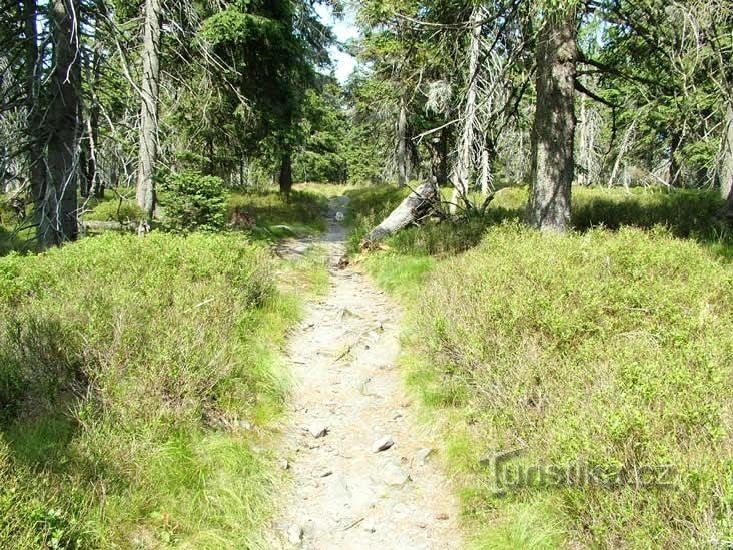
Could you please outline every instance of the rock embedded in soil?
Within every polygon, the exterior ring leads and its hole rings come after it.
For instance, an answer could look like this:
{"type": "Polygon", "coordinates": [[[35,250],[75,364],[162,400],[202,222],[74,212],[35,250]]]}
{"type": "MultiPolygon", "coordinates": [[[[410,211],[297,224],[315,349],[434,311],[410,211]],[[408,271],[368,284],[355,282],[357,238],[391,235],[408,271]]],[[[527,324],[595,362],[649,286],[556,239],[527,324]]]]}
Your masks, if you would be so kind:
{"type": "Polygon", "coordinates": [[[418,450],[415,456],[417,463],[422,466],[425,465],[428,459],[433,452],[433,449],[427,448],[423,448],[418,450]]]}
{"type": "Polygon", "coordinates": [[[321,438],[328,434],[329,429],[328,426],[322,423],[315,423],[308,427],[309,432],[313,438],[321,438]]]}
{"type": "Polygon", "coordinates": [[[394,441],[391,436],[388,435],[383,437],[378,440],[373,444],[372,448],[375,453],[384,451],[390,449],[394,445],[394,441]]]}
{"type": "Polygon", "coordinates": [[[403,468],[395,464],[389,463],[383,468],[382,479],[387,485],[396,487],[405,485],[410,479],[409,473],[403,468]]]}
{"type": "Polygon", "coordinates": [[[303,533],[302,529],[300,526],[293,524],[288,529],[287,534],[288,542],[293,545],[300,545],[302,539],[303,533]]]}

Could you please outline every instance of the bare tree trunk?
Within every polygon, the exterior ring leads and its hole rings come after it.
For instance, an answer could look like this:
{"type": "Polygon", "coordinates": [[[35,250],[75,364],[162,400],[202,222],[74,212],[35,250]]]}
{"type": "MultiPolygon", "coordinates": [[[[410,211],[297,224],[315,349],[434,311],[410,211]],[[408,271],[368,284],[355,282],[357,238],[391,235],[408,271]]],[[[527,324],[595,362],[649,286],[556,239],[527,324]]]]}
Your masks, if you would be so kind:
{"type": "Polygon", "coordinates": [[[86,177],[89,187],[89,192],[94,196],[100,198],[104,197],[104,185],[99,176],[98,161],[97,157],[99,138],[99,126],[100,108],[98,96],[96,91],[99,84],[100,76],[100,46],[98,42],[98,34],[97,23],[95,19],[94,34],[94,50],[91,63],[91,104],[89,108],[89,113],[86,119],[86,132],[88,156],[86,169],[86,177]]]}
{"type": "Polygon", "coordinates": [[[367,234],[362,240],[362,246],[368,246],[381,240],[412,224],[420,221],[436,208],[439,202],[438,190],[432,177],[428,182],[423,183],[412,191],[392,212],[389,216],[367,234]]]}
{"type": "Polygon", "coordinates": [[[79,122],[80,58],[78,29],[79,4],[77,0],[54,0],[51,6],[54,52],[54,69],[51,81],[52,95],[47,114],[48,136],[47,163],[48,177],[40,204],[41,212],[38,229],[39,242],[42,247],[58,245],[65,241],[76,239],[78,234],[77,211],[79,134],[79,122]]]}
{"type": "Polygon", "coordinates": [[[531,189],[527,212],[527,220],[530,225],[542,230],[564,231],[570,224],[571,188],[574,171],[574,132],[575,128],[574,97],[577,52],[575,14],[571,13],[551,17],[540,32],[536,53],[537,63],[537,93],[535,118],[532,133],[531,189]]]}
{"type": "Polygon", "coordinates": [[[487,195],[490,191],[492,180],[491,168],[490,163],[490,153],[488,147],[484,147],[481,152],[481,190],[482,194],[487,195]]]}
{"type": "Polygon", "coordinates": [[[670,163],[667,184],[671,187],[677,187],[681,186],[681,167],[677,158],[676,154],[680,147],[682,138],[681,134],[678,132],[674,132],[670,138],[670,163]]]}
{"type": "Polygon", "coordinates": [[[26,65],[25,90],[27,105],[27,129],[29,140],[29,175],[31,190],[31,195],[35,204],[36,226],[40,226],[42,209],[41,202],[45,193],[46,181],[46,170],[43,155],[46,137],[42,127],[39,100],[39,65],[40,65],[36,16],[37,12],[37,0],[26,0],[23,4],[23,14],[26,55],[25,61],[26,65]]]}
{"type": "Polygon", "coordinates": [[[214,149],[213,139],[210,135],[205,138],[205,147],[207,159],[206,166],[206,175],[215,175],[214,149]]]}
{"type": "Polygon", "coordinates": [[[85,198],[89,196],[91,188],[91,183],[88,176],[87,168],[91,153],[89,149],[89,140],[86,131],[88,121],[85,117],[84,108],[80,103],[78,125],[80,130],[80,134],[78,158],[78,182],[79,194],[85,198]]]}
{"type": "Polygon", "coordinates": [[[158,128],[159,72],[161,0],[145,0],[145,23],[142,62],[143,69],[141,90],[142,94],[141,119],[139,138],[139,158],[137,178],[136,197],[137,204],[143,211],[145,215],[145,223],[141,224],[140,232],[147,231],[152,220],[155,204],[154,172],[158,151],[157,132],[158,128]]]}
{"type": "Polygon", "coordinates": [[[727,126],[724,147],[723,164],[721,174],[721,190],[722,196],[726,201],[725,213],[729,225],[733,227],[733,105],[729,102],[726,113],[726,118],[727,126]]]}
{"type": "Polygon", "coordinates": [[[292,157],[289,151],[284,153],[281,160],[281,165],[278,182],[279,182],[279,191],[286,196],[288,196],[292,188],[292,157]]]}
{"type": "Polygon", "coordinates": [[[430,157],[431,175],[436,181],[438,186],[445,185],[448,181],[448,135],[447,128],[443,128],[438,136],[433,136],[427,143],[430,152],[430,157]]]}
{"type": "Polygon", "coordinates": [[[401,101],[397,124],[397,156],[398,186],[403,187],[407,185],[410,176],[409,159],[409,151],[407,123],[407,113],[404,97],[401,101]]]}
{"type": "Polygon", "coordinates": [[[588,180],[589,160],[590,155],[587,149],[587,109],[586,105],[587,101],[585,97],[581,97],[580,102],[579,141],[579,155],[578,163],[580,170],[576,176],[578,185],[586,185],[590,182],[588,180]]]}
{"type": "Polygon", "coordinates": [[[447,127],[442,129],[440,133],[439,150],[439,167],[437,177],[437,181],[438,185],[444,185],[448,183],[448,157],[449,153],[448,148],[450,132],[450,129],[447,127]]]}
{"type": "Polygon", "coordinates": [[[635,134],[635,130],[636,120],[633,120],[631,124],[624,133],[624,136],[621,142],[608,182],[608,187],[612,187],[616,181],[616,177],[623,161],[623,156],[630,150],[635,134]]]}
{"type": "Polygon", "coordinates": [[[87,135],[89,142],[89,156],[86,169],[87,176],[90,186],[90,193],[95,197],[100,198],[104,198],[104,183],[99,176],[98,162],[97,157],[97,146],[99,142],[99,108],[98,101],[95,93],[92,102],[92,106],[89,117],[87,119],[87,135]]]}
{"type": "Polygon", "coordinates": [[[476,123],[476,103],[478,83],[477,72],[480,55],[482,10],[478,7],[474,7],[470,20],[472,26],[469,50],[468,85],[464,111],[463,127],[458,146],[457,159],[452,176],[452,181],[454,190],[449,211],[454,212],[460,203],[468,204],[468,191],[471,168],[471,154],[474,143],[474,130],[476,123]]]}

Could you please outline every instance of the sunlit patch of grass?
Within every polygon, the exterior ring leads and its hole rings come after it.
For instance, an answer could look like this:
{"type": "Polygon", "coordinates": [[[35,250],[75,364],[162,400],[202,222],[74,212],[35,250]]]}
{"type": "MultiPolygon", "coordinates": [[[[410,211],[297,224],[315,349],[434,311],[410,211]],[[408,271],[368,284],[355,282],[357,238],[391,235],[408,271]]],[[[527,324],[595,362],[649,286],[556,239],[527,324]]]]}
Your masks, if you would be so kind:
{"type": "Polygon", "coordinates": [[[404,296],[419,291],[419,285],[425,281],[427,275],[435,266],[436,260],[428,256],[419,255],[406,257],[390,253],[369,255],[364,259],[363,264],[367,270],[374,276],[379,285],[390,291],[397,291],[404,296]]]}
{"type": "Polygon", "coordinates": [[[287,330],[300,315],[300,290],[277,292],[269,250],[245,242],[240,235],[194,234],[184,237],[154,233],[144,239],[108,233],[35,256],[0,258],[0,547],[101,547],[122,546],[257,547],[277,477],[273,458],[255,450],[267,440],[275,418],[281,414],[288,380],[278,356],[287,330]]]}
{"type": "Polygon", "coordinates": [[[123,493],[112,496],[101,514],[92,521],[92,526],[98,530],[99,546],[106,547],[124,542],[131,546],[169,545],[191,548],[206,548],[265,547],[260,534],[265,520],[271,511],[273,493],[278,485],[280,474],[274,463],[274,457],[262,452],[253,452],[253,441],[247,436],[235,436],[225,433],[175,435],[158,447],[149,457],[145,467],[145,473],[123,493]],[[109,518],[114,518],[114,525],[109,524],[109,518]]]}
{"type": "Polygon", "coordinates": [[[343,195],[354,189],[362,188],[361,186],[352,184],[340,184],[318,183],[309,182],[307,183],[300,183],[293,186],[294,190],[302,191],[329,198],[343,195]]]}
{"type": "MultiPolygon", "coordinates": [[[[412,379],[433,407],[459,409],[472,445],[455,447],[449,455],[479,488],[491,480],[470,466],[468,448],[505,450],[525,446],[529,464],[567,464],[577,460],[604,467],[616,464],[632,470],[670,463],[680,475],[673,494],[648,488],[611,490],[593,485],[551,488],[557,507],[550,510],[551,519],[568,537],[589,544],[636,544],[649,539],[674,545],[728,535],[725,515],[715,516],[721,496],[730,492],[727,410],[731,408],[730,361],[733,343],[723,327],[730,325],[732,271],[695,242],[674,239],[665,231],[646,232],[629,229],[552,237],[511,225],[491,230],[478,247],[464,255],[440,262],[414,299],[408,299],[414,336],[407,339],[408,351],[423,358],[412,379]],[[675,528],[683,517],[687,527],[675,528]],[[708,517],[719,517],[712,526],[708,517]]],[[[528,487],[498,499],[489,495],[481,522],[492,525],[513,517],[508,510],[531,503],[547,489],[528,487]]],[[[522,527],[523,515],[507,521],[505,530],[486,535],[488,541],[505,538],[510,548],[536,537],[533,521],[522,527]]]]}
{"type": "Polygon", "coordinates": [[[25,422],[13,425],[5,434],[6,440],[18,459],[23,462],[35,466],[43,466],[48,465],[52,467],[65,459],[64,454],[78,427],[77,423],[64,409],[51,411],[49,415],[38,417],[31,417],[25,422]]]}

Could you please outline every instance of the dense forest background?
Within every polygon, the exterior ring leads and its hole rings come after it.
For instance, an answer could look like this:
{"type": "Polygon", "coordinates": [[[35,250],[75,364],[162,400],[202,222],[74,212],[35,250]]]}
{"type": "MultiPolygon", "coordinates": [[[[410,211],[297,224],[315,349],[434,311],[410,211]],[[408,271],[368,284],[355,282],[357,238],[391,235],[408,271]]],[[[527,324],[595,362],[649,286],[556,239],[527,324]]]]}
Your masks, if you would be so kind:
{"type": "MultiPolygon", "coordinates": [[[[731,7],[724,1],[672,2],[645,1],[534,2],[434,2],[370,1],[348,7],[356,17],[360,37],[339,45],[311,2],[153,2],[96,1],[6,2],[2,12],[2,121],[0,132],[3,221],[17,231],[33,227],[41,247],[77,237],[79,220],[105,191],[130,203],[127,210],[150,224],[168,180],[186,171],[218,178],[224,187],[246,189],[277,184],[285,194],[295,182],[407,183],[431,178],[454,189],[453,210],[475,189],[487,194],[507,185],[534,184],[530,202],[540,208],[549,195],[541,189],[564,188],[555,207],[568,209],[570,182],[580,185],[717,188],[727,200],[733,171],[731,76],[731,7]],[[346,82],[339,83],[331,72],[328,49],[337,46],[354,55],[360,63],[346,82]],[[24,223],[13,223],[13,211],[24,223]]],[[[346,8],[337,2],[329,7],[337,18],[346,8]]]]}

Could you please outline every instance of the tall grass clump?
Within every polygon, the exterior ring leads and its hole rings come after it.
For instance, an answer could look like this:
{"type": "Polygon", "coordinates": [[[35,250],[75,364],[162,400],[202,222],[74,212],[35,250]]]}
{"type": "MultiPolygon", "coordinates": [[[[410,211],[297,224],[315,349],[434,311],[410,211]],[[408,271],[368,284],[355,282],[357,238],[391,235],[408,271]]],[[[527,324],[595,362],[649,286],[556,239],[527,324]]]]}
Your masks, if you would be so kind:
{"type": "Polygon", "coordinates": [[[413,315],[409,348],[415,357],[412,376],[430,402],[457,412],[464,426],[449,452],[467,478],[466,510],[488,527],[478,541],[479,547],[522,547],[527,540],[551,541],[549,547],[571,544],[611,547],[686,547],[732,540],[733,458],[731,416],[733,401],[733,269],[694,242],[676,239],[667,231],[623,228],[617,232],[593,229],[583,234],[544,235],[512,223],[490,230],[476,249],[441,262],[422,287],[413,315]],[[507,467],[527,482],[501,487],[492,467],[479,465],[479,459],[517,448],[520,454],[507,467]],[[549,483],[517,474],[557,466],[563,474],[585,468],[622,481],[608,484],[587,481],[575,474],[549,483]]]}
{"type": "Polygon", "coordinates": [[[145,238],[106,234],[34,256],[9,255],[0,261],[0,547],[69,547],[155,547],[173,544],[199,548],[250,547],[258,545],[258,531],[273,487],[272,458],[254,451],[253,439],[282,406],[283,386],[272,357],[286,326],[296,315],[294,302],[276,292],[268,253],[234,235],[193,234],[187,237],[154,233],[145,238]]]}

